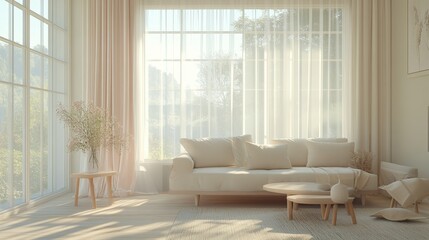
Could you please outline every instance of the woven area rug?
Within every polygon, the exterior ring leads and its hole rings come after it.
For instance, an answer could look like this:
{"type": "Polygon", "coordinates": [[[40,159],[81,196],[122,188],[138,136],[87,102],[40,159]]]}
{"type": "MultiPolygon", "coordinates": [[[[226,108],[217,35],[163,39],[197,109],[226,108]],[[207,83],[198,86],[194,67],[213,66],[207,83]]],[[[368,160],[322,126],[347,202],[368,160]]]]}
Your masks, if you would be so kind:
{"type": "Polygon", "coordinates": [[[320,209],[312,206],[304,206],[294,212],[294,220],[287,220],[287,211],[283,208],[248,208],[226,207],[197,207],[184,209],[180,211],[171,229],[167,239],[171,240],[182,239],[243,239],[247,240],[254,239],[272,240],[281,239],[369,239],[379,240],[429,239],[429,220],[427,219],[417,221],[395,222],[369,217],[381,208],[356,208],[357,224],[353,225],[349,216],[344,208],[339,208],[337,222],[336,226],[331,225],[332,213],[328,221],[322,221],[321,216],[320,209]]]}

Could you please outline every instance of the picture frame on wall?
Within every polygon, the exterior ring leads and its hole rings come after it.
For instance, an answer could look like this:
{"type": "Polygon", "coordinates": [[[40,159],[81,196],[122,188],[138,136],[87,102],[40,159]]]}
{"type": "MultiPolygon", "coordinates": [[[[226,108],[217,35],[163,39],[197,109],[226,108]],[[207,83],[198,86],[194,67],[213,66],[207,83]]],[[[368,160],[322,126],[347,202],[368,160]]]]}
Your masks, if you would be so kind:
{"type": "Polygon", "coordinates": [[[407,12],[408,44],[408,74],[429,70],[429,0],[408,0],[407,12]]]}

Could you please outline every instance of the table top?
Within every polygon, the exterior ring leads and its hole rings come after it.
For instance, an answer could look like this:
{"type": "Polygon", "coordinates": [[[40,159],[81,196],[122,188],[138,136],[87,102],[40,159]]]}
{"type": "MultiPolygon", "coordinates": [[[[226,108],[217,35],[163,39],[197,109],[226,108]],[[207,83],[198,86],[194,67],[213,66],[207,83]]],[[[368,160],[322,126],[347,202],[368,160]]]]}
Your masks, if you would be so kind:
{"type": "MultiPolygon", "coordinates": [[[[294,195],[292,196],[288,196],[287,199],[289,201],[301,204],[335,204],[334,200],[333,202],[330,196],[322,195],[294,195]]],[[[349,197],[348,200],[350,202],[354,200],[354,197],[349,197]]]]}
{"type": "Polygon", "coordinates": [[[75,177],[83,178],[94,177],[112,176],[116,174],[118,172],[114,171],[99,171],[97,172],[86,172],[72,173],[72,176],[75,177]]]}
{"type": "Polygon", "coordinates": [[[320,195],[329,195],[331,186],[327,184],[323,184],[310,182],[280,182],[278,183],[274,183],[266,184],[262,187],[266,191],[284,194],[291,195],[301,194],[320,195]]]}

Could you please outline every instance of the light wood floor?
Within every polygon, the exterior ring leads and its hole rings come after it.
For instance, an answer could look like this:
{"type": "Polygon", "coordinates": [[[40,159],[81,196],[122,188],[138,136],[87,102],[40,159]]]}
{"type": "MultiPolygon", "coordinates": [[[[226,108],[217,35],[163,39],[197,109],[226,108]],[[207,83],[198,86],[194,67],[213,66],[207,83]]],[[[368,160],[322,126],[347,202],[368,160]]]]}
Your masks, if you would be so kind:
{"type": "MultiPolygon", "coordinates": [[[[74,207],[74,196],[70,193],[33,208],[22,213],[0,221],[0,239],[129,239],[165,239],[180,209],[194,207],[193,196],[164,194],[150,195],[143,195],[124,198],[116,198],[113,204],[109,203],[108,199],[97,199],[97,209],[92,209],[90,198],[80,198],[78,207],[74,207]]],[[[268,206],[279,207],[285,206],[284,197],[278,196],[201,196],[201,206],[219,206],[264,207],[268,206]]],[[[367,202],[368,207],[388,207],[390,200],[381,196],[369,196],[367,202]]],[[[423,203],[420,208],[422,212],[429,213],[429,203],[423,203]]]]}

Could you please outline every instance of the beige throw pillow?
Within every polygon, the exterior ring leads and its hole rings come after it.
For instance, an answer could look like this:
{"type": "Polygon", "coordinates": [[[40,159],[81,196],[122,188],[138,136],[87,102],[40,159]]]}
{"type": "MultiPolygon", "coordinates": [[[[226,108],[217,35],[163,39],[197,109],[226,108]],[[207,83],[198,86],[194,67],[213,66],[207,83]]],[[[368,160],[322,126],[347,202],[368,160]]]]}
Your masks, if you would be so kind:
{"type": "Polygon", "coordinates": [[[232,145],[233,153],[235,160],[237,166],[243,167],[247,166],[247,159],[246,142],[252,142],[252,136],[250,135],[244,135],[240,136],[237,136],[232,138],[232,145]]]}
{"type": "Polygon", "coordinates": [[[307,167],[348,167],[352,158],[354,150],[354,142],[346,143],[332,143],[320,142],[308,141],[307,144],[308,154],[308,158],[307,167]]]}
{"type": "Polygon", "coordinates": [[[383,218],[392,221],[397,221],[416,220],[425,219],[426,217],[420,215],[414,212],[407,209],[401,208],[388,208],[381,210],[371,215],[372,217],[383,218]]]}
{"type": "Polygon", "coordinates": [[[247,142],[246,141],[247,156],[248,154],[247,167],[249,169],[284,169],[291,168],[291,164],[287,157],[287,145],[259,145],[247,142]]]}
{"type": "Polygon", "coordinates": [[[290,161],[292,166],[306,166],[307,162],[307,151],[306,142],[309,140],[303,139],[276,139],[271,141],[274,144],[287,144],[288,146],[288,158],[290,161]]]}
{"type": "Polygon", "coordinates": [[[223,167],[230,166],[234,165],[234,157],[232,149],[232,142],[230,139],[222,138],[214,138],[192,139],[183,138],[179,140],[181,144],[190,155],[194,163],[194,168],[209,167],[223,167]]]}
{"type": "MultiPolygon", "coordinates": [[[[288,144],[288,158],[290,161],[293,167],[305,167],[307,164],[307,155],[308,157],[307,145],[308,139],[275,139],[271,141],[274,144],[288,144]]],[[[347,142],[347,138],[315,138],[310,140],[317,142],[339,142],[337,143],[343,142],[347,142]]]]}

